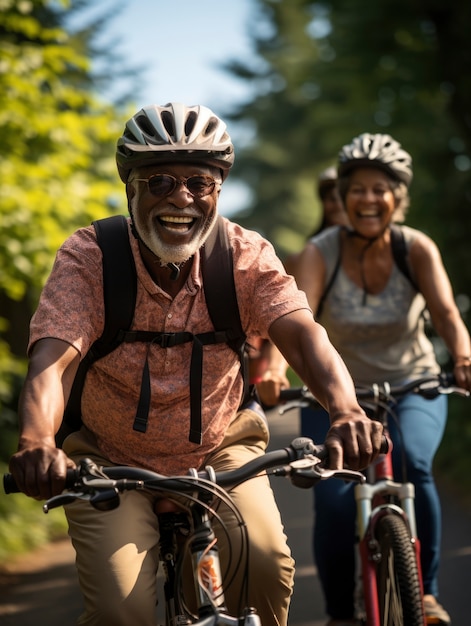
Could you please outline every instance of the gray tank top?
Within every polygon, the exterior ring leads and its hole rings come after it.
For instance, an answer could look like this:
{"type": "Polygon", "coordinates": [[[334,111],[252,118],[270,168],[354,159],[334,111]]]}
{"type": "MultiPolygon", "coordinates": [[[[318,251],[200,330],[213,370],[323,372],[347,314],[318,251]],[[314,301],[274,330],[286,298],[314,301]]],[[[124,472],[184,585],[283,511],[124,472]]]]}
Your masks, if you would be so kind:
{"type": "MultiPolygon", "coordinates": [[[[438,373],[440,368],[436,360],[432,344],[425,334],[423,311],[426,304],[422,294],[416,292],[411,283],[394,264],[390,278],[384,290],[378,294],[365,296],[364,291],[347,277],[341,266],[327,295],[318,321],[326,328],[331,342],[342,356],[356,384],[369,385],[386,381],[395,384],[431,373],[438,373]]],[[[340,228],[335,225],[309,240],[320,250],[326,265],[326,286],[333,274],[340,251],[340,228]]],[[[407,248],[414,239],[417,231],[402,225],[407,248]]]]}

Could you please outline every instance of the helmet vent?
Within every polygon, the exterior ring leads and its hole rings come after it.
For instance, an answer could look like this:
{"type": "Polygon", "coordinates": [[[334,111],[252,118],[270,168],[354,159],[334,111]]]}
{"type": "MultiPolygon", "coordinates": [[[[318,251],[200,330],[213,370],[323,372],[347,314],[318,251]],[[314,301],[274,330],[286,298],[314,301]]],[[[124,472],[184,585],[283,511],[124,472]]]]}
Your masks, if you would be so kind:
{"type": "Polygon", "coordinates": [[[197,119],[197,115],[195,111],[190,111],[190,112],[187,117],[185,124],[185,137],[189,137],[193,130],[195,126],[197,119]]]}
{"type": "MultiPolygon", "coordinates": [[[[146,115],[141,115],[136,118],[136,122],[139,129],[145,137],[146,142],[153,139],[155,132],[150,121],[148,119],[146,115]]],[[[151,142],[154,143],[154,141],[151,142]]]]}
{"type": "Polygon", "coordinates": [[[162,111],[161,116],[162,122],[166,130],[170,137],[172,137],[175,142],[178,139],[175,135],[175,128],[174,123],[173,116],[170,112],[166,111],[162,111]]]}
{"type": "Polygon", "coordinates": [[[210,135],[216,129],[218,125],[218,122],[213,116],[208,122],[207,126],[205,131],[206,135],[210,135]]]}

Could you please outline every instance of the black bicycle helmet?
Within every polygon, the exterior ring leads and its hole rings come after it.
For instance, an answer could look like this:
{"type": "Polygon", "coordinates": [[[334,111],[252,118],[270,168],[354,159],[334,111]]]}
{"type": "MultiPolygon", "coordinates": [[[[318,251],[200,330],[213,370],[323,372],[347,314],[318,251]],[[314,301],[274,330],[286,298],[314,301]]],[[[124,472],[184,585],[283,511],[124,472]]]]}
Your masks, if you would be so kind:
{"type": "Polygon", "coordinates": [[[348,173],[354,168],[364,166],[374,166],[384,170],[385,172],[409,186],[412,180],[412,160],[410,155],[402,149],[400,144],[389,135],[385,134],[376,134],[364,133],[353,139],[351,143],[344,146],[339,153],[338,174],[339,177],[343,176],[348,173]]]}
{"type": "Polygon", "coordinates": [[[178,103],[169,103],[163,106],[151,105],[141,108],[126,124],[124,132],[117,143],[116,157],[119,175],[122,181],[126,182],[132,168],[164,162],[177,162],[182,160],[192,160],[218,167],[221,171],[224,180],[234,161],[234,148],[224,122],[205,106],[188,106],[178,103]]]}

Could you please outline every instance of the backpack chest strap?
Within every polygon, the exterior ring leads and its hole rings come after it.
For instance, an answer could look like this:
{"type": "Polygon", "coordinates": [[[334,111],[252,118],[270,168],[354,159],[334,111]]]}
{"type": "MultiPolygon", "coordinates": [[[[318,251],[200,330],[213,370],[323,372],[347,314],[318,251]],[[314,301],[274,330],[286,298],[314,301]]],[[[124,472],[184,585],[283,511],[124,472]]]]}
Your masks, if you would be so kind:
{"type": "Polygon", "coordinates": [[[188,332],[181,332],[171,333],[148,331],[125,331],[121,330],[118,336],[120,342],[127,343],[140,342],[158,345],[163,348],[168,348],[187,343],[193,340],[193,334],[188,332]]]}
{"type": "Polygon", "coordinates": [[[197,338],[203,345],[207,345],[228,342],[228,333],[225,331],[211,331],[194,335],[193,333],[184,331],[171,333],[151,331],[125,331],[121,330],[118,335],[119,342],[129,343],[136,342],[142,342],[157,345],[163,348],[168,348],[190,342],[197,338]]]}
{"type": "MultiPolygon", "coordinates": [[[[120,331],[122,341],[129,343],[138,341],[148,343],[150,349],[150,345],[158,345],[163,348],[169,348],[193,341],[190,366],[190,422],[189,441],[200,445],[202,441],[202,415],[201,411],[202,399],[203,351],[203,346],[220,343],[227,343],[228,339],[226,331],[213,331],[197,334],[186,332],[169,333],[149,331],[120,331]]],[[[139,400],[133,427],[135,431],[146,433],[151,400],[151,391],[149,361],[149,351],[148,349],[143,370],[139,400]]]]}

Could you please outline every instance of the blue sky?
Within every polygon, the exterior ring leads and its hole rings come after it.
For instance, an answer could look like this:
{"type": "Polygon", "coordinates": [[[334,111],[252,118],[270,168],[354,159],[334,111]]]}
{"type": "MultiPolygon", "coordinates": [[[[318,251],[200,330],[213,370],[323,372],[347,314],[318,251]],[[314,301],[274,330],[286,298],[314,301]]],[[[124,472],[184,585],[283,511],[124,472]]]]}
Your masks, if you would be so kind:
{"type": "MultiPolygon", "coordinates": [[[[253,56],[248,30],[254,15],[254,0],[124,0],[123,10],[105,22],[104,41],[117,40],[120,44],[120,52],[130,65],[144,67],[141,93],[135,96],[136,109],[148,104],[164,104],[170,101],[177,101],[189,104],[204,104],[222,116],[231,104],[244,101],[250,94],[247,85],[224,72],[220,66],[226,61],[234,59],[250,60],[253,56]]],[[[220,209],[222,213],[228,214],[242,207],[247,198],[245,187],[232,185],[228,180],[221,194],[220,209]]],[[[120,3],[115,0],[101,0],[85,15],[95,13],[103,16],[109,6],[110,12],[120,3]]],[[[237,147],[236,135],[229,126],[229,131],[237,147]]],[[[114,95],[111,91],[100,93],[105,98],[114,95]]],[[[120,91],[118,83],[115,88],[120,91]]]]}
{"type": "MultiPolygon", "coordinates": [[[[201,103],[216,109],[223,104],[242,97],[247,92],[247,88],[218,68],[221,63],[231,58],[251,58],[251,49],[248,33],[248,24],[253,11],[254,0],[127,0],[121,13],[107,22],[106,30],[108,37],[115,36],[122,44],[121,53],[133,64],[145,66],[143,89],[137,101],[138,106],[153,103],[163,104],[169,101],[178,101],[190,104],[201,103]]],[[[116,0],[106,0],[111,6],[116,4],[116,0]]],[[[105,2],[101,1],[99,6],[102,11],[105,2]]]]}

